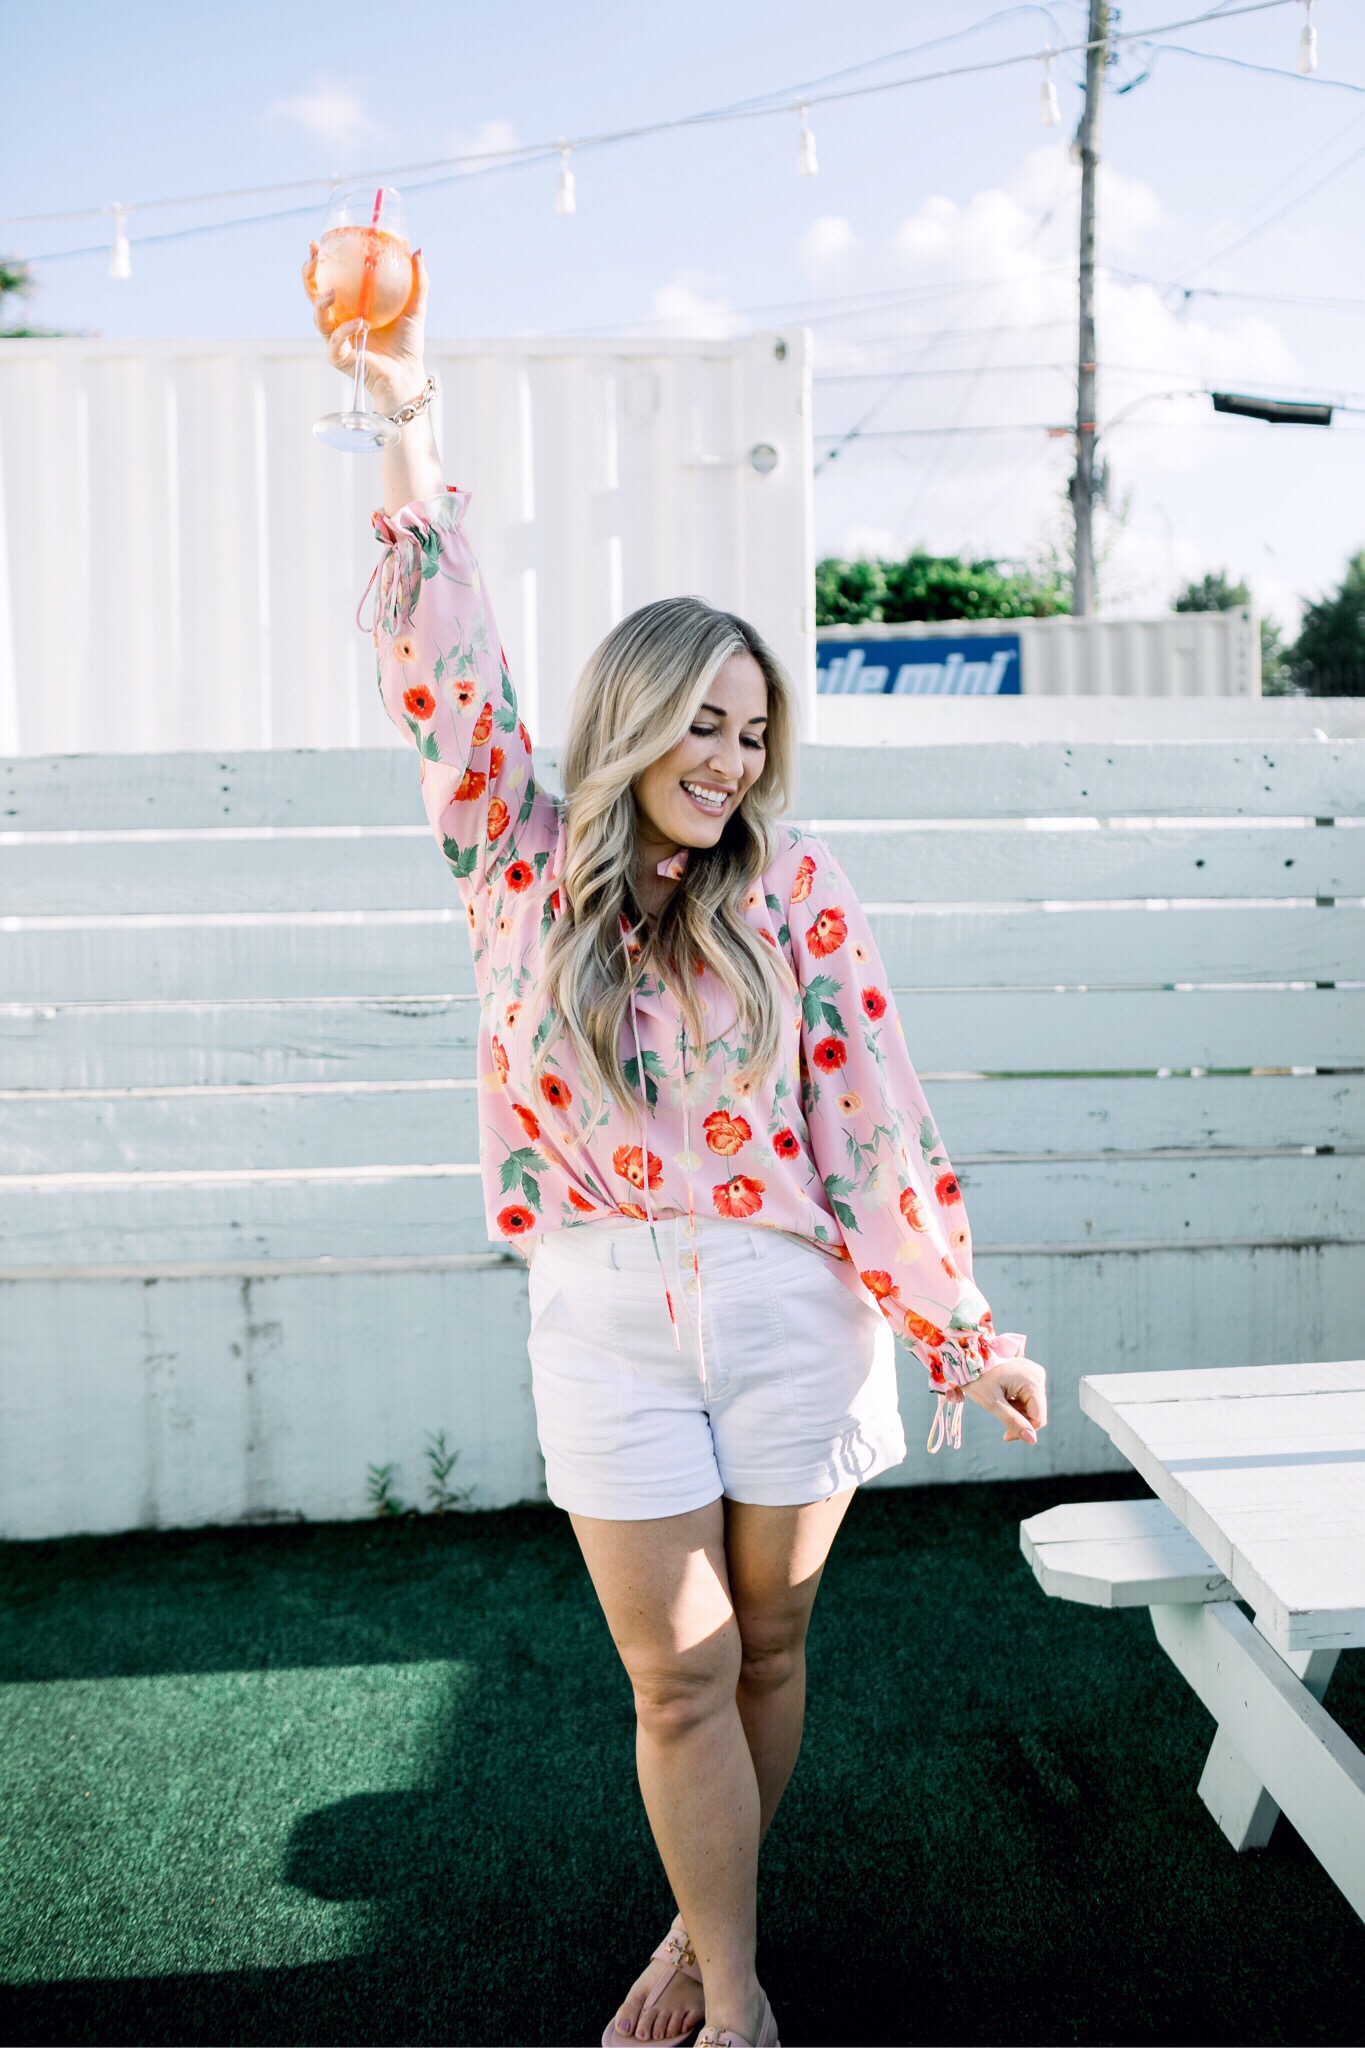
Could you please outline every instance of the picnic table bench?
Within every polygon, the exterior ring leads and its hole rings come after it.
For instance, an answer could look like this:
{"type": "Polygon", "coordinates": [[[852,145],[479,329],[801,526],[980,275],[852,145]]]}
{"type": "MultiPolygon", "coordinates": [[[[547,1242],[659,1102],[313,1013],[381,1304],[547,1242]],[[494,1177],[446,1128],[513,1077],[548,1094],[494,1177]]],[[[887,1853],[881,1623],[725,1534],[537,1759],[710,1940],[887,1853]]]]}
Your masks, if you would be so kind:
{"type": "Polygon", "coordinates": [[[1064,1504],[1021,1522],[1021,1547],[1046,1593],[1092,1605],[1148,1606],[1158,1641],[1215,1719],[1218,1731],[1197,1789],[1224,1833],[1238,1851],[1265,1846],[1282,1810],[1358,1913],[1365,1919],[1365,1756],[1326,1712],[1323,1697],[1342,1649],[1365,1647],[1365,1360],[1083,1376],[1079,1402],[1153,1489],[1155,1499],[1064,1504]]]}

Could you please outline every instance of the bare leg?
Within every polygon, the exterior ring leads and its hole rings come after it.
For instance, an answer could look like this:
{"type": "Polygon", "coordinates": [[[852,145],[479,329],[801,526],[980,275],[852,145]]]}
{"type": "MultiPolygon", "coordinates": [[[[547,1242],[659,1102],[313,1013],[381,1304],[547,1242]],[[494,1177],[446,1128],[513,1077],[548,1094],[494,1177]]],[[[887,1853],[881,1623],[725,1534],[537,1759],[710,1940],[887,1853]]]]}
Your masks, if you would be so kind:
{"type": "Polygon", "coordinates": [[[707,2013],[750,2038],[762,2004],[754,1969],[756,1875],[759,1821],[759,1791],[735,1701],[742,1647],[729,1594],[720,1501],[692,1513],[649,1520],[618,1521],[572,1516],[573,1526],[636,1697],[638,1777],[653,1835],[704,1975],[707,2013]]]}
{"type": "MultiPolygon", "coordinates": [[[[782,1510],[719,1502],[689,1515],[626,1523],[571,1517],[616,1644],[634,1686],[637,1712],[637,1769],[654,1837],[705,1977],[704,2017],[753,2038],[763,2006],[754,1968],[757,1849],[797,1760],[804,1703],[804,1638],[825,1558],[853,1491],[820,1502],[782,1510]],[[732,1595],[730,1545],[742,1591],[732,1595]]],[[[698,1987],[682,1973],[641,2020],[641,2007],[667,1966],[651,1962],[621,2006],[622,2039],[664,2040],[694,2028],[703,2016],[698,1987]]]]}
{"type": "Polygon", "coordinates": [[[737,1704],[755,1770],[760,1796],[760,1841],[767,1833],[799,1755],[804,1717],[806,1678],[805,1644],[811,1613],[830,1547],[856,1490],[851,1488],[818,1502],[791,1508],[762,1507],[726,1501],[726,1548],[732,1598],[741,1635],[742,1655],[737,1704]]]}

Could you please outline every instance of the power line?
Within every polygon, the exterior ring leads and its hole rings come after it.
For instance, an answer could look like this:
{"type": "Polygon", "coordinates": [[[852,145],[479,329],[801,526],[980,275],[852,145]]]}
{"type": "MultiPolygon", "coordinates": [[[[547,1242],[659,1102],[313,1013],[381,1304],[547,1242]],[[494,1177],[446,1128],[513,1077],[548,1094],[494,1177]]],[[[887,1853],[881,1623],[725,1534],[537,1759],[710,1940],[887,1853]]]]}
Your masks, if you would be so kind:
{"type": "MultiPolygon", "coordinates": [[[[942,329],[919,333],[893,333],[873,336],[837,337],[835,343],[850,349],[868,349],[907,345],[923,340],[938,343],[947,341],[985,338],[1000,333],[1036,333],[1074,326],[1075,316],[1073,312],[1053,319],[1036,321],[995,323],[990,325],[942,329]]],[[[898,375],[902,366],[895,363],[880,366],[859,363],[872,376],[890,377],[898,375]]]]}
{"type": "Polygon", "coordinates": [[[1203,297],[1250,303],[1284,305],[1304,310],[1353,312],[1365,310],[1365,297],[1325,296],[1307,296],[1295,293],[1275,293],[1202,286],[1160,285],[1157,280],[1142,277],[1132,273],[1110,273],[1135,282],[1149,283],[1160,290],[1180,290],[1185,298],[1203,297]]]}
{"type": "MultiPolygon", "coordinates": [[[[1057,422],[1020,422],[1016,423],[990,423],[952,427],[935,427],[871,430],[859,438],[868,442],[889,442],[951,434],[955,436],[989,436],[1015,434],[1043,434],[1060,440],[1064,434],[1070,438],[1074,429],[1060,426],[1057,422]]],[[[1228,418],[1214,420],[1145,420],[1123,421],[1125,427],[1134,426],[1149,430],[1157,428],[1181,432],[1210,431],[1225,432],[1228,426],[1228,418]]],[[[1365,409],[1343,405],[1335,409],[1344,413],[1365,414],[1365,409]]],[[[1234,419],[1232,424],[1259,428],[1260,423],[1252,420],[1238,421],[1234,419]]],[[[1365,430],[1350,429],[1341,431],[1365,438],[1365,430]]],[[[1112,430],[1112,425],[1102,429],[1098,439],[1112,430]]],[[[1193,392],[1185,395],[1204,396],[1208,393],[1193,392]]],[[[817,434],[816,440],[832,438],[817,434]]]]}
{"type": "MultiPolygon", "coordinates": [[[[1012,375],[1060,371],[1071,373],[1074,369],[1073,363],[1046,363],[995,364],[947,366],[935,368],[910,368],[898,374],[906,378],[976,377],[982,375],[1012,375]]],[[[817,372],[812,380],[816,384],[844,383],[886,378],[889,373],[884,370],[817,372]]],[[[994,333],[1002,330],[992,329],[985,332],[994,333]]]]}
{"type": "MultiPolygon", "coordinates": [[[[867,313],[892,311],[904,300],[920,296],[940,296],[965,288],[965,284],[944,284],[910,288],[898,293],[838,296],[720,308],[727,318],[746,318],[767,313],[790,313],[794,324],[819,325],[867,313]]],[[[1146,285],[1159,292],[1178,292],[1186,299],[1201,298],[1280,305],[1311,311],[1365,312],[1365,296],[1318,296],[1184,284],[1104,264],[1100,271],[1101,281],[1146,285]]],[[[676,326],[680,316],[659,315],[567,330],[580,335],[616,335],[648,328],[676,326]]],[[[1015,275],[969,281],[976,289],[995,285],[1028,284],[1047,275],[1074,268],[1069,263],[1043,266],[1021,278],[1015,275]]],[[[856,346],[867,347],[900,342],[912,343],[920,338],[915,331],[856,337],[856,346]]],[[[1036,331],[1072,323],[1075,311],[1055,319],[1009,323],[1001,331],[1036,331]]],[[[958,339],[996,332],[994,326],[939,330],[958,339]]]]}
{"type": "Polygon", "coordinates": [[[1023,14],[1042,14],[1047,20],[1053,36],[1059,40],[1061,33],[1051,9],[1041,4],[1019,4],[1004,8],[962,29],[931,38],[914,45],[903,47],[837,70],[732,104],[730,111],[754,108],[775,97],[789,103],[795,94],[808,98],[820,86],[834,83],[880,65],[922,54],[928,50],[964,40],[1007,19],[1023,14]]]}
{"type": "Polygon", "coordinates": [[[1365,157],[1365,144],[1328,171],[1320,178],[1265,219],[1230,243],[1197,261],[1190,269],[1201,269],[1218,262],[1241,248],[1303,204],[1345,171],[1365,157]]]}
{"type": "Polygon", "coordinates": [[[814,465],[813,475],[817,480],[825,468],[838,459],[844,448],[864,433],[869,423],[889,401],[937,343],[939,336],[931,335],[915,337],[924,343],[917,355],[913,366],[903,372],[893,373],[888,385],[843,434],[834,438],[834,443],[814,465]]]}
{"type": "MultiPolygon", "coordinates": [[[[1152,52],[1153,63],[1148,72],[1120,90],[1127,92],[1145,82],[1160,55],[1170,53],[1227,66],[1312,87],[1344,90],[1353,94],[1365,94],[1365,85],[1337,78],[1325,78],[1316,73],[1309,75],[1261,64],[1225,53],[1168,44],[1154,48],[1152,52]]],[[[1113,41],[1135,41],[1140,39],[1134,36],[1129,38],[1113,37],[1113,41]]],[[[1149,37],[1164,33],[1160,28],[1146,32],[1149,37]]],[[[1216,16],[1207,19],[1222,19],[1226,17],[1216,16]]]]}
{"type": "MultiPolygon", "coordinates": [[[[789,314],[798,325],[893,310],[905,302],[1018,282],[1014,275],[963,279],[891,289],[874,289],[850,294],[812,295],[802,298],[723,309],[727,316],[746,317],[768,314],[789,314]]],[[[659,315],[568,330],[572,334],[597,335],[627,327],[633,330],[674,325],[678,316],[659,315]]],[[[1030,274],[1027,281],[1064,271],[1069,273],[1071,265],[1058,263],[1040,266],[1030,274]]]]}
{"type": "MultiPolygon", "coordinates": [[[[1002,10],[967,27],[911,46],[904,46],[814,79],[672,120],[566,141],[562,139],[473,152],[406,165],[224,189],[214,192],[131,202],[121,209],[127,214],[303,191],[344,182],[416,176],[439,170],[459,170],[466,166],[516,167],[569,148],[578,150],[655,133],[692,123],[752,117],[790,111],[791,96],[802,93],[808,105],[822,103],[813,97],[816,87],[962,39],[1018,13],[1039,12],[1054,20],[1047,8],[1020,5],[1002,10]]],[[[15,216],[0,216],[0,227],[50,224],[58,221],[104,217],[111,209],[102,206],[15,216]]],[[[1265,0],[1265,4],[1286,4],[1286,0],[1265,0]]],[[[935,78],[956,74],[936,72],[935,78]]],[[[1027,61],[1023,56],[1006,62],[1027,61]]]]}
{"type": "MultiPolygon", "coordinates": [[[[1074,374],[1074,363],[1065,362],[962,365],[904,371],[903,376],[917,378],[944,378],[1055,373],[1074,374]]],[[[1365,392],[1344,391],[1337,385],[1285,383],[1277,378],[1272,381],[1277,392],[1310,398],[1328,399],[1345,409],[1348,398],[1365,400],[1365,392]]],[[[1109,376],[1172,377],[1186,373],[1176,367],[1113,363],[1101,360],[1097,365],[1097,371],[1109,376]]],[[[817,385],[839,384],[881,378],[888,374],[883,371],[852,371],[848,372],[817,372],[812,381],[817,385]]],[[[1228,372],[1220,381],[1230,385],[1263,381],[1255,371],[1244,377],[1228,372]]]]}
{"type": "MultiPolygon", "coordinates": [[[[943,436],[985,436],[1041,433],[1055,439],[1074,436],[1074,429],[1054,421],[1035,422],[989,422],[970,425],[876,428],[865,431],[858,439],[868,442],[891,442],[943,436]]],[[[1176,431],[1225,430],[1229,420],[1222,417],[1216,420],[1132,420],[1123,411],[1101,427],[1095,436],[1098,443],[1119,426],[1159,427],[1176,431]]],[[[1208,398],[1212,390],[1207,386],[1172,392],[1148,394],[1153,399],[1208,398]]],[[[1334,408],[1340,412],[1365,416],[1365,407],[1341,403],[1334,408]]],[[[1255,421],[1228,416],[1238,425],[1260,425],[1255,421]]],[[[817,441],[833,441],[837,435],[825,433],[814,436],[817,441]]]]}
{"type": "MultiPolygon", "coordinates": [[[[1329,398],[1344,405],[1346,398],[1365,397],[1365,393],[1343,392],[1339,401],[1335,398],[1341,387],[1334,386],[1286,383],[1277,378],[1270,380],[1277,392],[1312,398],[1329,398]]],[[[1108,375],[1171,377],[1188,373],[1170,365],[1165,368],[1102,363],[1098,367],[1108,375]]],[[[1220,386],[1245,383],[1262,384],[1266,381],[1260,373],[1254,372],[1246,378],[1237,378],[1230,373],[1220,378],[1220,386]]]]}
{"type": "MultiPolygon", "coordinates": [[[[864,441],[891,441],[912,438],[930,438],[942,436],[968,436],[1019,433],[1058,433],[1057,421],[1039,422],[999,422],[970,425],[934,426],[863,430],[857,438],[864,441]]],[[[817,441],[839,442],[843,437],[832,432],[814,435],[817,441]]]]}
{"type": "MultiPolygon", "coordinates": [[[[914,495],[900,522],[903,528],[908,528],[947,454],[952,429],[962,423],[973,396],[1005,329],[999,322],[993,332],[986,338],[976,373],[970,376],[962,391],[947,434],[941,437],[926,466],[921,472],[914,495]]],[[[1065,190],[1068,174],[1064,174],[1063,182],[1050,203],[1019,247],[1020,252],[1035,243],[1054,217],[1065,190]]]]}
{"type": "MultiPolygon", "coordinates": [[[[1365,121],[1365,113],[1358,112],[1339,129],[1313,149],[1291,169],[1278,175],[1272,191],[1263,194],[1248,208],[1234,228],[1234,233],[1238,233],[1269,205],[1283,198],[1284,193],[1318,160],[1333,151],[1365,121]]],[[[1180,272],[1178,282],[1182,283],[1197,270],[1213,259],[1208,257],[1197,257],[1180,272]]]]}
{"type": "MultiPolygon", "coordinates": [[[[860,417],[837,444],[828,449],[815,466],[814,474],[817,478],[822,470],[839,457],[844,447],[857,438],[869,422],[895,394],[911,372],[907,371],[904,375],[897,375],[887,388],[860,417]]],[[[1011,254],[1020,254],[1033,243],[1051,221],[1060,202],[1066,181],[1011,254]]],[[[935,344],[936,337],[930,336],[916,357],[916,368],[935,344]]],[[[960,419],[974,387],[969,385],[955,417],[960,419]]],[[[987,345],[992,347],[1001,330],[997,326],[987,345]]]]}
{"type": "MultiPolygon", "coordinates": [[[[105,218],[114,213],[125,222],[133,213],[196,205],[221,204],[240,198],[277,196],[298,190],[329,188],[339,182],[426,179],[410,189],[427,190],[474,173],[520,168],[573,151],[591,150],[691,128],[787,116],[798,109],[784,102],[762,106],[721,107],[571,138],[563,136],[501,150],[465,152],[445,158],[345,173],[341,178],[323,177],[188,195],[19,216],[0,216],[0,226],[16,227],[105,218]]],[[[804,105],[832,105],[961,77],[978,75],[1090,50],[1090,41],[1084,40],[909,76],[803,93],[804,105]]],[[[1143,32],[1112,35],[1109,44],[1136,42],[1179,29],[1284,7],[1292,0],[1244,0],[1236,8],[1208,10],[1143,32]]],[[[315,209],[302,207],[243,216],[172,233],[138,237],[139,241],[158,242],[296,216],[315,209]]],[[[27,259],[33,262],[50,262],[103,251],[103,245],[52,252],[27,259]]]]}
{"type": "MultiPolygon", "coordinates": [[[[1236,428],[1250,429],[1258,433],[1263,431],[1263,423],[1254,419],[1241,419],[1234,415],[1222,415],[1215,420],[1139,420],[1123,423],[1146,430],[1161,430],[1187,433],[1198,432],[1211,432],[1224,433],[1236,428]]],[[[1333,427],[1332,432],[1340,438],[1365,438],[1365,430],[1333,427]]],[[[1342,413],[1359,413],[1365,409],[1346,406],[1335,408],[1342,413]]]]}

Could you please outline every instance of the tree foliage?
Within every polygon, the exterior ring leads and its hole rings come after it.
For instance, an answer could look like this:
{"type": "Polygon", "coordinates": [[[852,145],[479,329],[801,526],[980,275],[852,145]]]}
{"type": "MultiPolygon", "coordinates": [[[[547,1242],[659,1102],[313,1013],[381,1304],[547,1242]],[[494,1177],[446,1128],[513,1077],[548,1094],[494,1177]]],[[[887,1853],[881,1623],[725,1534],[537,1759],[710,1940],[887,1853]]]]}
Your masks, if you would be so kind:
{"type": "Polygon", "coordinates": [[[1186,585],[1174,600],[1172,609],[1179,613],[1222,612],[1250,606],[1253,601],[1248,586],[1242,581],[1233,582],[1226,570],[1218,570],[1186,585]]]}
{"type": "MultiPolygon", "coordinates": [[[[1260,621],[1262,687],[1263,695],[1307,694],[1312,695],[1365,694],[1365,553],[1362,549],[1348,563],[1344,578],[1335,592],[1305,606],[1298,640],[1286,646],[1279,623],[1269,616],[1260,621]]],[[[1172,602],[1177,612],[1224,611],[1252,603],[1247,585],[1220,569],[1186,585],[1172,602]]]]}
{"type": "MultiPolygon", "coordinates": [[[[1185,585],[1173,600],[1172,609],[1178,613],[1223,612],[1251,606],[1253,601],[1249,588],[1243,580],[1233,580],[1226,569],[1219,569],[1185,585]]],[[[1276,620],[1268,616],[1259,621],[1262,695],[1270,696],[1291,694],[1291,688],[1281,627],[1276,620]]]]}
{"type": "Polygon", "coordinates": [[[14,256],[0,256],[0,339],[45,338],[61,335],[64,331],[23,325],[10,325],[6,317],[6,301],[10,299],[20,300],[31,296],[36,288],[36,280],[29,264],[14,256]]]}
{"type": "Polygon", "coordinates": [[[14,257],[0,257],[0,334],[12,337],[23,331],[10,328],[6,319],[6,301],[12,298],[19,299],[30,296],[34,289],[34,282],[29,265],[14,257]]]}
{"type": "Polygon", "coordinates": [[[1338,590],[1305,608],[1301,630],[1289,657],[1296,687],[1307,694],[1365,694],[1365,549],[1351,557],[1338,590]]]}
{"type": "Polygon", "coordinates": [[[816,620],[817,626],[1050,616],[1070,610],[1069,596],[1060,578],[1003,568],[994,559],[968,560],[916,551],[902,560],[824,558],[816,567],[816,620]]]}

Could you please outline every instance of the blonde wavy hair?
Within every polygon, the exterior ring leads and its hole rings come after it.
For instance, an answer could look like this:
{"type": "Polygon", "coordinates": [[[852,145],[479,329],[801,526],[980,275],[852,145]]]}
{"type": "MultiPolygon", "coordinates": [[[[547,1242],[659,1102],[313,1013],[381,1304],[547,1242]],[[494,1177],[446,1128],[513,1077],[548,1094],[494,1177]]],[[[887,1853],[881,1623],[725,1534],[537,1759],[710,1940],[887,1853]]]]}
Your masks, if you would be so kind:
{"type": "MultiPolygon", "coordinates": [[[[732,994],[737,1012],[736,1032],[750,1044],[746,1070],[761,1081],[779,1058],[782,1011],[800,991],[783,952],[759,938],[738,909],[776,852],[776,822],[795,796],[800,721],[792,685],[780,661],[749,622],[692,596],[656,601],[633,612],[610,631],[590,657],[575,688],[560,766],[567,825],[560,915],[551,925],[532,1007],[547,1020],[531,1066],[536,1092],[556,1043],[566,1037],[594,1093],[592,1122],[599,1120],[606,1093],[625,1109],[641,1107],[640,1085],[628,1081],[619,1052],[632,981],[646,970],[663,976],[677,996],[691,1049],[706,1046],[696,963],[732,994]],[[637,867],[637,814],[633,790],[641,774],[684,738],[723,662],[741,652],[753,655],[767,682],[766,761],[711,849],[691,849],[685,872],[657,919],[649,919],[638,956],[629,960],[619,925],[623,910],[634,925],[641,915],[632,886],[637,867]]],[[[702,1064],[704,1051],[689,1057],[689,1072],[702,1064]]]]}

